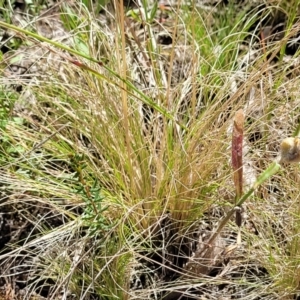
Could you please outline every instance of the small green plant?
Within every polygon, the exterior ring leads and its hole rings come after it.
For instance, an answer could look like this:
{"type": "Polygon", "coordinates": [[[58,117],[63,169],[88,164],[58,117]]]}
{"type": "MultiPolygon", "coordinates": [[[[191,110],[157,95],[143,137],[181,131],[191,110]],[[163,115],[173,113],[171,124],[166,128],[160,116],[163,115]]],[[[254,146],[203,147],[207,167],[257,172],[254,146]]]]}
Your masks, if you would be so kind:
{"type": "Polygon", "coordinates": [[[113,225],[109,223],[107,217],[105,217],[104,213],[110,206],[104,206],[103,201],[105,198],[101,193],[101,188],[99,184],[97,179],[92,178],[93,182],[92,184],[88,183],[87,182],[84,177],[84,169],[86,168],[86,164],[84,162],[84,155],[75,155],[71,157],[71,168],[75,169],[74,181],[76,186],[74,192],[74,193],[81,196],[84,203],[84,210],[82,214],[82,219],[84,222],[84,226],[87,226],[89,231],[89,235],[92,236],[103,234],[111,229],[113,225]]]}
{"type": "Polygon", "coordinates": [[[20,145],[15,144],[13,138],[8,134],[6,130],[7,126],[12,125],[17,126],[21,126],[25,123],[23,117],[13,116],[13,111],[14,105],[16,101],[19,97],[18,93],[15,92],[1,86],[0,87],[0,164],[12,160],[26,150],[20,145]]]}

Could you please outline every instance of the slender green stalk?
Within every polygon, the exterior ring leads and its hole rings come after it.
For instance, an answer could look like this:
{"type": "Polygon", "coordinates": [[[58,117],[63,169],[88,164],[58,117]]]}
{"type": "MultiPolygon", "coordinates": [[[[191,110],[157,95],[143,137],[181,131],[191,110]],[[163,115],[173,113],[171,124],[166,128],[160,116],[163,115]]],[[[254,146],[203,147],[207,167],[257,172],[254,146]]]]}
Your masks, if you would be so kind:
{"type": "Polygon", "coordinates": [[[231,209],[221,221],[216,230],[212,235],[208,241],[202,252],[204,257],[206,252],[220,233],[225,226],[236,211],[236,210],[240,208],[245,201],[251,196],[258,187],[268,179],[275,174],[280,170],[281,166],[278,162],[273,162],[257,179],[252,188],[239,199],[235,207],[231,209]]]}

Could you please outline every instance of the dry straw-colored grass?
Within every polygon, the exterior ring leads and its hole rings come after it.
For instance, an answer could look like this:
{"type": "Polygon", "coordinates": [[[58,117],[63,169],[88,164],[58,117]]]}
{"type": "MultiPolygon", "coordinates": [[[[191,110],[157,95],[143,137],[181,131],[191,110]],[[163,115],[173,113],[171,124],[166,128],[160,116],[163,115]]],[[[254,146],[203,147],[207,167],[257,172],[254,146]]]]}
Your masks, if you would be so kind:
{"type": "MultiPolygon", "coordinates": [[[[122,6],[117,5],[116,14],[112,9],[107,15],[111,20],[110,26],[101,24],[79,4],[71,7],[78,23],[71,31],[72,39],[67,44],[85,54],[72,53],[61,43],[49,44],[35,36],[22,35],[43,50],[44,72],[23,86],[20,99],[31,99],[33,106],[25,102],[25,108],[11,113],[22,119],[22,124],[12,117],[1,131],[5,139],[1,147],[1,181],[3,186],[1,207],[19,216],[28,229],[1,254],[1,268],[6,278],[17,272],[23,273],[31,294],[35,291],[52,299],[63,299],[71,292],[81,299],[131,299],[159,299],[167,293],[166,300],[198,294],[209,299],[230,296],[243,299],[291,299],[299,290],[298,191],[299,187],[298,165],[286,166],[255,191],[254,196],[245,202],[241,245],[236,245],[237,226],[231,221],[212,244],[209,253],[196,262],[201,265],[196,274],[187,273],[189,257],[194,257],[195,246],[203,247],[220,220],[234,205],[234,188],[230,158],[231,135],[233,116],[241,107],[246,115],[244,144],[245,192],[277,156],[281,139],[296,132],[298,127],[297,57],[283,57],[274,63],[275,54],[282,51],[285,41],[299,31],[296,24],[290,28],[282,40],[267,44],[255,42],[254,38],[245,39],[249,45],[244,51],[240,45],[258,14],[248,18],[238,17],[231,30],[225,16],[220,16],[220,23],[227,22],[220,32],[209,22],[212,12],[171,10],[174,29],[166,29],[149,16],[143,22],[137,17],[125,18],[122,6]],[[165,47],[154,38],[157,33],[171,36],[173,43],[165,47]],[[144,39],[125,26],[135,24],[150,38],[144,39]],[[45,59],[49,53],[55,57],[55,62],[45,59]]],[[[268,6],[262,14],[271,13],[268,6]]]]}

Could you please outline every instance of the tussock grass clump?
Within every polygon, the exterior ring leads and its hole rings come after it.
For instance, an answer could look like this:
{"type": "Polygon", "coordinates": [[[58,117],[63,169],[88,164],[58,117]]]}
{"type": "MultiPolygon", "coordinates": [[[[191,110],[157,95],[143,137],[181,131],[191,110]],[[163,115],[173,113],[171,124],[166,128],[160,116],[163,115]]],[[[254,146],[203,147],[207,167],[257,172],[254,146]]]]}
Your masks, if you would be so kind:
{"type": "MultiPolygon", "coordinates": [[[[1,26],[13,30],[40,49],[41,57],[35,57],[41,64],[41,72],[24,85],[18,98],[6,96],[5,101],[13,103],[0,112],[6,121],[0,123],[1,137],[0,153],[2,192],[1,209],[15,220],[14,236],[4,241],[0,261],[7,289],[10,275],[18,273],[14,281],[27,297],[36,293],[49,299],[64,299],[72,294],[77,299],[170,299],[227,296],[253,300],[258,295],[265,299],[290,299],[299,291],[298,256],[298,166],[285,166],[272,178],[274,169],[267,167],[277,158],[281,138],[297,133],[298,124],[296,87],[299,80],[283,62],[287,39],[269,41],[248,32],[253,27],[259,28],[261,14],[270,14],[270,7],[241,12],[232,23],[222,14],[217,24],[224,24],[219,31],[209,21],[212,13],[194,8],[143,7],[126,11],[120,3],[111,4],[100,16],[89,12],[82,4],[61,6],[56,22],[67,32],[65,43],[47,39],[41,35],[1,22],[1,26]],[[241,166],[241,162],[231,167],[231,133],[235,112],[242,108],[245,114],[245,124],[240,138],[245,177],[231,180],[241,166]],[[235,204],[242,210],[237,214],[243,224],[231,222],[235,204]]],[[[294,36],[297,31],[291,24],[285,31],[285,37],[294,36]]],[[[6,55],[1,63],[9,65],[17,53],[6,55]]],[[[296,69],[296,55],[286,63],[296,69]]],[[[3,79],[3,91],[10,88],[3,79]]],[[[297,18],[291,14],[289,25],[297,18]]],[[[7,223],[3,229],[9,231],[7,223]]]]}

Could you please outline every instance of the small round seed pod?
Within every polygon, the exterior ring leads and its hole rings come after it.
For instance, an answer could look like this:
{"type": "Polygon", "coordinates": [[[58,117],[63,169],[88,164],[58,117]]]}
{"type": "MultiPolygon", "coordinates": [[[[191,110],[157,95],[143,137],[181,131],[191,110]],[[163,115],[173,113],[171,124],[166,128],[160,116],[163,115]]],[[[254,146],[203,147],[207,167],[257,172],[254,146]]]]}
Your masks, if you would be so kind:
{"type": "Polygon", "coordinates": [[[291,163],[296,163],[300,162],[300,138],[298,137],[292,138],[294,137],[288,137],[290,138],[285,138],[282,142],[280,148],[280,152],[281,157],[280,158],[280,162],[291,163]]]}

